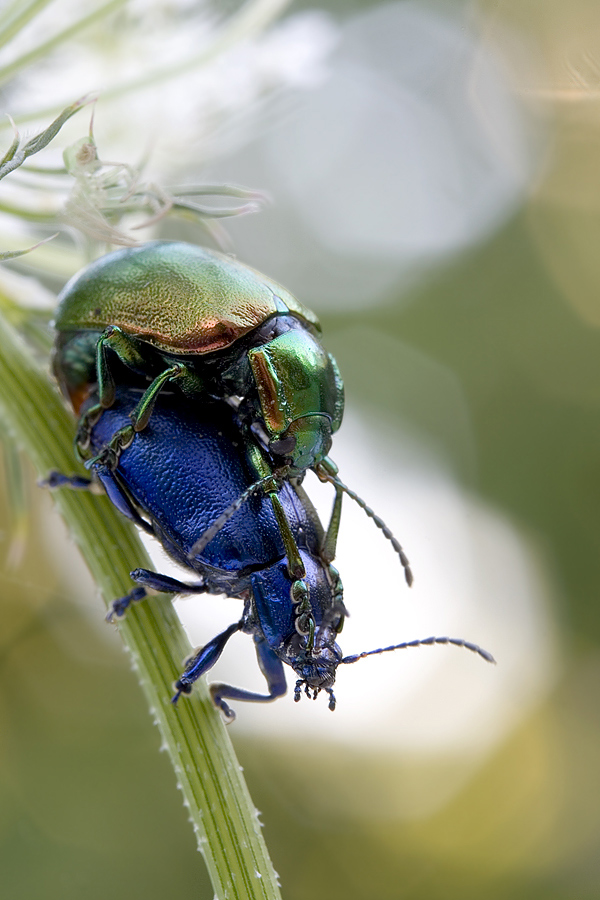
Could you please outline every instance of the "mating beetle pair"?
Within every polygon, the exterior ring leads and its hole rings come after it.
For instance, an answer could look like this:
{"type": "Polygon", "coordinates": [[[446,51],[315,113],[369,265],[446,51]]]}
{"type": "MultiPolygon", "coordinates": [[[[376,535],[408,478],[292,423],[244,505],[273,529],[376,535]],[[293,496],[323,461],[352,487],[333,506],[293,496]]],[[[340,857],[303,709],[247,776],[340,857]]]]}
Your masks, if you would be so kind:
{"type": "MultiPolygon", "coordinates": [[[[138,587],[112,604],[108,619],[122,616],[130,603],[144,598],[147,588],[165,592],[225,594],[245,600],[242,619],[212,640],[190,661],[176,685],[177,695],[190,692],[192,683],[215,663],[230,636],[241,630],[254,636],[258,661],[268,683],[268,694],[259,695],[225,685],[211,685],[213,700],[229,719],[234,717],[225,699],[269,701],[286,692],[283,662],[290,664],[298,676],[297,693],[303,686],[313,691],[328,690],[331,709],[335,704],[332,688],[342,655],[334,641],[345,617],[340,579],[335,569],[321,558],[325,537],[319,518],[303,489],[292,479],[280,484],[276,496],[299,550],[305,572],[306,592],[295,590],[286,561],[286,552],[272,506],[265,491],[253,491],[209,541],[202,540],[225,507],[231,506],[270,471],[264,452],[258,445],[243,446],[231,411],[223,404],[192,405],[174,393],[159,396],[150,423],[121,454],[114,470],[98,459],[90,468],[116,507],[144,530],[157,538],[172,558],[198,580],[189,586],[170,577],[139,569],[131,574],[138,587]]],[[[115,402],[91,430],[91,450],[100,453],[116,431],[128,422],[128,414],[139,398],[140,390],[118,388],[115,402]]],[[[58,486],[66,481],[56,474],[50,484],[58,486]]]]}
{"type": "MultiPolygon", "coordinates": [[[[343,492],[355,499],[390,540],[400,556],[409,585],[412,578],[407,558],[383,522],[337,478],[337,470],[327,454],[343,413],[343,387],[334,359],[319,346],[317,320],[280,286],[225,256],[185,244],[156,241],[141,248],[117,251],[91,265],[65,287],[58,313],[54,373],[81,418],[75,446],[116,507],[160,540],[169,555],[201,579],[193,586],[143,569],[131,574],[140,587],[113,603],[110,617],[122,616],[130,602],[144,599],[146,588],[187,593],[224,593],[244,599],[243,618],[212,640],[191,659],[176,685],[175,700],[215,663],[230,636],[240,630],[253,635],[269,693],[260,695],[226,685],[212,685],[213,702],[231,719],[228,699],[269,701],[285,693],[284,663],[291,665],[297,676],[295,697],[327,691],[331,710],[336,707],[333,687],[337,666],[369,655],[422,643],[455,643],[492,659],[483,649],[462,640],[438,638],[400,644],[344,658],[335,641],[345,616],[340,578],[333,566],[343,492]],[[308,467],[336,488],[333,512],[326,532],[300,483],[308,467]]],[[[54,474],[49,485],[81,487],[85,482],[54,474]]]]}

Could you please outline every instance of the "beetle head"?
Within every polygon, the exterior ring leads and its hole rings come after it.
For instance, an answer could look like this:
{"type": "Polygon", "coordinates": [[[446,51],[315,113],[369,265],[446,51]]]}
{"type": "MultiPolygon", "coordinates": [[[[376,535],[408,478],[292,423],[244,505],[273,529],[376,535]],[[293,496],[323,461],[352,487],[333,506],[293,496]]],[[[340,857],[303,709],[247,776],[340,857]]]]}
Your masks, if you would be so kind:
{"type": "Polygon", "coordinates": [[[313,645],[311,647],[309,636],[296,633],[289,639],[286,649],[287,660],[298,676],[295,688],[294,699],[299,701],[303,687],[306,695],[315,699],[322,689],[330,695],[329,707],[332,711],[335,707],[335,698],[332,690],[335,680],[337,667],[342,661],[342,651],[335,641],[345,612],[342,604],[334,604],[323,619],[314,637],[313,645]]]}
{"type": "Polygon", "coordinates": [[[311,468],[327,456],[331,447],[332,437],[331,419],[327,416],[320,414],[312,414],[296,418],[283,433],[272,439],[269,443],[269,450],[277,457],[281,458],[288,467],[292,476],[300,475],[307,469],[311,468]]]}

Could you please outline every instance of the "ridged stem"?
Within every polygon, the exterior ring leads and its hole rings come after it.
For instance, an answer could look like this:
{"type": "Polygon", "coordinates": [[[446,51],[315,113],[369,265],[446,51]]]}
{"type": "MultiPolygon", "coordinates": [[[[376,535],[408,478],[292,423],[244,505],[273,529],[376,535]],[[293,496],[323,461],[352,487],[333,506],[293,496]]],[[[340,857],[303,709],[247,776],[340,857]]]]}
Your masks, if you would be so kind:
{"type": "MultiPolygon", "coordinates": [[[[170,702],[172,685],[190,648],[171,604],[165,597],[151,598],[131,608],[118,628],[135,664],[138,677],[173,764],[177,779],[218,899],[223,900],[278,900],[280,893],[254,808],[224,725],[212,705],[203,679],[191,698],[183,698],[175,708],[170,702]]],[[[70,473],[75,469],[72,446],[74,424],[44,371],[39,367],[18,333],[0,316],[0,413],[7,429],[43,478],[52,469],[70,473]]],[[[107,498],[66,490],[54,492],[54,499],[107,604],[131,590],[130,570],[150,564],[134,528],[114,510],[107,498]]]]}

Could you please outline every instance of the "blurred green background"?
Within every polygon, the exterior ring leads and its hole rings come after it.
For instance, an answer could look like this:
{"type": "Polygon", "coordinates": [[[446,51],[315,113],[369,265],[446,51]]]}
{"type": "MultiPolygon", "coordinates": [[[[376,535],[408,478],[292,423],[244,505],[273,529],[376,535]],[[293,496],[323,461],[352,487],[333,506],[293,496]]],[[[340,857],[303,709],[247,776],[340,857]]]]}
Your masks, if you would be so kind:
{"type": "MultiPolygon", "coordinates": [[[[430,458],[466,504],[476,503],[512,531],[534,575],[528,588],[510,565],[486,583],[486,568],[472,584],[473,603],[451,627],[495,652],[499,667],[483,674],[470,658],[463,678],[490,684],[471,717],[464,742],[445,745],[443,727],[430,742],[367,740],[357,712],[357,739],[332,740],[330,731],[292,729],[277,703],[262,711],[269,727],[244,728],[245,707],[231,730],[286,898],[491,898],[562,900],[600,897],[600,607],[596,605],[600,572],[598,509],[600,502],[600,168],[600,9],[594,0],[501,3],[321,3],[331,35],[322,77],[288,104],[281,97],[258,116],[250,137],[234,141],[217,157],[181,162],[177,178],[209,175],[272,191],[273,207],[230,227],[236,253],[287,285],[321,315],[327,346],[339,359],[351,408],[386,454],[387,470],[377,473],[385,486],[403,463],[403,434],[415,454],[430,458]],[[503,666],[513,647],[520,661],[503,666]],[[402,803],[416,791],[425,802],[402,803]]],[[[26,487],[33,512],[24,539],[8,494],[2,498],[2,637],[0,643],[0,866],[2,895],[10,899],[213,896],[165,756],[116,633],[102,626],[102,611],[84,569],[32,478],[26,487]]],[[[356,567],[381,588],[379,556],[391,555],[383,541],[360,558],[363,522],[341,576],[351,584],[356,567]]],[[[477,547],[466,557],[439,561],[437,597],[477,561],[477,547]]],[[[377,613],[381,644],[427,635],[389,626],[387,614],[377,613]]],[[[382,676],[367,667],[360,675],[375,703],[382,676]]],[[[191,226],[168,223],[161,234],[198,240],[191,226]]],[[[410,551],[411,523],[385,511],[410,551]]],[[[443,674],[418,687],[434,695],[443,688],[443,674]]],[[[464,687],[452,694],[449,716],[458,715],[464,687]]],[[[368,463],[358,490],[370,501],[368,463]]],[[[418,665],[427,667],[438,650],[422,650],[418,665]]],[[[302,3],[287,12],[293,16],[314,6],[302,3]]],[[[401,617],[408,601],[394,596],[401,617]]],[[[377,729],[387,730],[383,709],[377,729]]]]}

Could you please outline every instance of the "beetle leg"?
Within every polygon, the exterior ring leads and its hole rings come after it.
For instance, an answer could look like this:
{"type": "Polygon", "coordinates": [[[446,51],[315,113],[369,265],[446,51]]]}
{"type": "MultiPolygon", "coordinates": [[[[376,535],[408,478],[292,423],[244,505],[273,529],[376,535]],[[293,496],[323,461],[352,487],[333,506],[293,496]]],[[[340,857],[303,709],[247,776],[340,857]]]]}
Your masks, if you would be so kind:
{"type": "Polygon", "coordinates": [[[108,362],[107,349],[111,349],[125,366],[144,368],[144,359],[137,348],[135,339],[129,335],[117,326],[108,326],[98,341],[96,349],[96,366],[98,385],[99,404],[105,409],[109,408],[113,405],[115,398],[115,382],[108,362]]]}
{"type": "Polygon", "coordinates": [[[152,527],[139,514],[117,481],[111,468],[100,463],[95,463],[92,468],[98,479],[104,488],[108,497],[117,510],[149,534],[154,534],[152,527]]]}
{"type": "Polygon", "coordinates": [[[156,377],[144,393],[136,407],[130,415],[133,429],[136,433],[145,429],[155,406],[159,393],[168,381],[174,381],[188,375],[188,370],[186,366],[180,363],[176,363],[156,377]]]}
{"type": "Polygon", "coordinates": [[[106,348],[113,350],[121,361],[126,365],[143,367],[144,359],[138,351],[132,338],[116,326],[109,326],[99,338],[96,347],[96,375],[98,386],[98,403],[88,409],[80,420],[75,442],[76,449],[81,458],[84,458],[89,447],[91,432],[104,410],[109,408],[114,404],[116,388],[114,379],[110,367],[106,348]]]}
{"type": "Polygon", "coordinates": [[[295,539],[277,492],[282,480],[287,475],[287,469],[273,471],[264,456],[259,446],[252,442],[247,446],[247,452],[251,465],[261,476],[261,480],[271,475],[273,479],[272,487],[267,480],[265,486],[265,491],[271,502],[286,554],[289,574],[291,578],[295,580],[304,579],[306,574],[304,565],[295,539]]]}
{"type": "Polygon", "coordinates": [[[130,575],[133,581],[146,587],[150,588],[159,592],[185,594],[206,593],[208,589],[205,583],[201,582],[194,585],[190,585],[166,575],[158,573],[143,568],[139,568],[132,571],[130,575]]]}
{"type": "MultiPolygon", "coordinates": [[[[291,588],[291,598],[295,608],[295,627],[299,634],[308,636],[307,651],[312,651],[314,643],[315,623],[311,607],[305,567],[295,538],[277,492],[283,478],[286,474],[286,469],[281,469],[272,473],[273,482],[271,486],[267,480],[265,487],[265,492],[270,500],[286,554],[288,573],[293,582],[291,588]]],[[[257,444],[250,444],[247,451],[255,469],[262,473],[268,474],[270,468],[257,444]]]]}
{"type": "Polygon", "coordinates": [[[106,621],[112,623],[114,619],[123,617],[128,606],[133,602],[139,602],[147,597],[147,588],[166,593],[203,593],[207,591],[207,587],[203,582],[196,585],[188,585],[168,576],[145,569],[139,568],[129,573],[132,580],[141,586],[133,589],[130,593],[112,602],[106,616],[106,621]]]}
{"type": "Polygon", "coordinates": [[[104,410],[100,404],[95,404],[86,411],[80,418],[75,438],[75,450],[77,455],[80,460],[85,460],[89,455],[89,448],[92,430],[99,420],[104,410]]]}
{"type": "Polygon", "coordinates": [[[195,681],[216,663],[224,649],[229,638],[243,627],[243,620],[232,625],[222,633],[216,636],[196,653],[188,659],[183,673],[174,685],[176,692],[171,702],[176,704],[181,694],[190,694],[195,681]]]}
{"type": "Polygon", "coordinates": [[[339,487],[335,486],[335,494],[331,517],[326,533],[323,538],[321,550],[321,557],[326,564],[330,564],[335,557],[336,553],[337,540],[340,526],[343,492],[339,487]]]}
{"type": "Polygon", "coordinates": [[[288,570],[290,577],[296,580],[305,578],[306,574],[305,568],[298,547],[279,497],[276,492],[270,492],[268,496],[272,504],[273,510],[283,542],[288,564],[288,570]]]}
{"type": "Polygon", "coordinates": [[[254,635],[256,653],[260,669],[267,682],[268,694],[260,694],[220,683],[210,685],[210,693],[214,703],[223,713],[228,721],[232,721],[235,717],[235,713],[225,701],[225,698],[235,700],[254,702],[270,702],[284,695],[287,689],[284,668],[280,659],[262,636],[254,635]]]}
{"type": "Polygon", "coordinates": [[[92,492],[102,491],[97,481],[83,476],[76,475],[72,476],[68,476],[56,470],[52,470],[45,479],[38,480],[38,486],[44,488],[50,489],[67,488],[74,490],[88,490],[92,492]]]}
{"type": "MultiPolygon", "coordinates": [[[[333,565],[328,565],[328,575],[332,592],[332,603],[330,609],[330,614],[339,615],[335,628],[336,633],[340,634],[343,628],[345,617],[350,615],[347,610],[343,601],[343,587],[338,570],[333,565]]],[[[327,616],[324,616],[324,622],[327,616]]],[[[323,622],[320,627],[323,628],[323,622]]]]}
{"type": "MultiPolygon", "coordinates": [[[[112,468],[116,468],[121,452],[132,444],[135,434],[146,428],[160,392],[166,383],[187,376],[187,367],[178,363],[158,375],[144,393],[135,408],[130,414],[131,425],[125,426],[116,431],[106,447],[95,457],[85,464],[89,467],[99,461],[112,468]]],[[[92,428],[104,410],[98,405],[93,407],[89,412],[93,413],[93,422],[82,424],[82,428],[92,428]]]]}
{"type": "Polygon", "coordinates": [[[137,587],[124,596],[113,601],[110,605],[105,618],[108,623],[113,623],[116,618],[122,618],[132,602],[139,602],[146,598],[148,592],[142,587],[137,587]]]}
{"type": "Polygon", "coordinates": [[[316,625],[309,597],[309,587],[306,579],[306,570],[295,539],[279,498],[276,493],[270,493],[269,495],[277,522],[282,538],[287,558],[288,572],[293,581],[291,588],[291,599],[295,609],[295,629],[301,635],[308,635],[307,652],[312,652],[314,644],[315,629],[316,625]]]}
{"type": "MultiPolygon", "coordinates": [[[[109,326],[98,340],[96,351],[96,373],[98,385],[98,403],[88,409],[81,418],[76,438],[76,447],[80,455],[84,457],[89,446],[91,432],[104,410],[109,408],[114,404],[116,387],[109,363],[107,349],[111,349],[126,366],[144,368],[144,360],[137,348],[133,338],[116,326],[109,326]]],[[[158,396],[165,383],[182,377],[195,378],[185,365],[177,363],[157,376],[144,393],[140,401],[131,415],[132,425],[119,430],[113,437],[109,446],[118,459],[120,451],[130,444],[135,433],[144,429],[147,425],[158,396]]]]}
{"type": "MultiPolygon", "coordinates": [[[[106,353],[107,348],[113,350],[123,364],[129,367],[145,369],[145,359],[138,351],[135,339],[116,326],[109,326],[100,338],[97,345],[96,365],[98,385],[99,406],[106,410],[113,405],[115,398],[115,384],[106,353]]],[[[186,376],[196,382],[198,377],[182,363],[175,363],[156,377],[145,392],[131,416],[135,432],[143,430],[147,424],[159,393],[166,382],[186,376]]]]}

